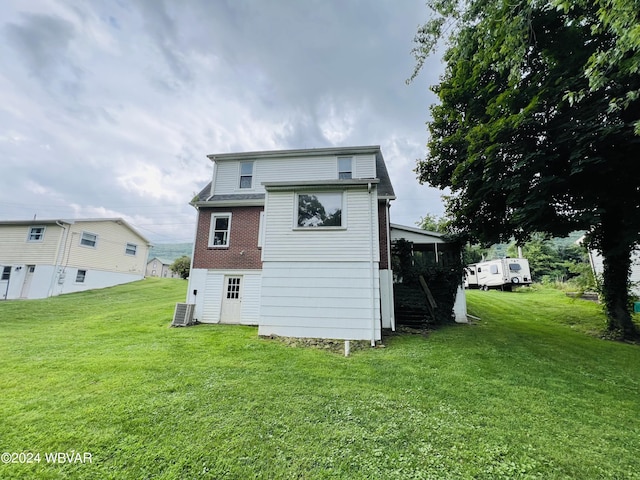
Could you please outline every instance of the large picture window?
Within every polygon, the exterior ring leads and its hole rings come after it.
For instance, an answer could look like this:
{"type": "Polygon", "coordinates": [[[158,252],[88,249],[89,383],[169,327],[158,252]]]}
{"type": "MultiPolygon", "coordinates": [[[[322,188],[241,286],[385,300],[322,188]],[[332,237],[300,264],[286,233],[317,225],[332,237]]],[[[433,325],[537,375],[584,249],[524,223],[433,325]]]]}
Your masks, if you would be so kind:
{"type": "Polygon", "coordinates": [[[297,227],[304,228],[327,227],[342,227],[342,212],[343,208],[342,201],[342,193],[335,192],[329,193],[300,193],[297,197],[297,227]]]}
{"type": "Polygon", "coordinates": [[[209,247],[228,247],[229,245],[231,221],[231,213],[213,213],[211,220],[211,226],[209,240],[209,247]]]}

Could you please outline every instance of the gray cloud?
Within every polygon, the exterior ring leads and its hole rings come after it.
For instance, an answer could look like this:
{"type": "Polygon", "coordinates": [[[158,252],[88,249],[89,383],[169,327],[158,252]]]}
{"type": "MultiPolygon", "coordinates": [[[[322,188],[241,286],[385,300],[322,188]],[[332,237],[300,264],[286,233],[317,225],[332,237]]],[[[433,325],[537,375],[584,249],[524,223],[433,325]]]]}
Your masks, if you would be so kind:
{"type": "Polygon", "coordinates": [[[425,151],[428,104],[434,100],[427,87],[442,71],[438,61],[426,66],[425,74],[410,86],[404,85],[414,66],[410,54],[412,37],[427,10],[421,1],[291,0],[162,1],[158,0],[68,2],[59,0],[41,4],[9,0],[0,28],[0,120],[0,217],[9,218],[120,215],[143,228],[156,241],[190,241],[195,213],[186,203],[210,178],[211,168],[207,153],[346,145],[381,144],[398,197],[393,208],[393,221],[411,225],[427,212],[442,213],[439,192],[417,184],[412,168],[425,151]]]}

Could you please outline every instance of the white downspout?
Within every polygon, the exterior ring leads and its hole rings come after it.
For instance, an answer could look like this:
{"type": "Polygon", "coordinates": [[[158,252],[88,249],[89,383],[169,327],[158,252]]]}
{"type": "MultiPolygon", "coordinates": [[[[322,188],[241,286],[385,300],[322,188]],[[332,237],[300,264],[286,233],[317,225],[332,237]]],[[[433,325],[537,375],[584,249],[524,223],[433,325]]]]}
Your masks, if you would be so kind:
{"type": "Polygon", "coordinates": [[[372,183],[368,182],[369,206],[370,237],[370,257],[369,261],[370,265],[371,289],[371,346],[375,348],[375,315],[376,311],[375,300],[375,281],[374,276],[375,272],[374,267],[374,247],[373,208],[372,183]]]}
{"type": "Polygon", "coordinates": [[[68,236],[68,229],[58,220],[56,220],[55,224],[62,228],[62,235],[61,235],[56,254],[56,258],[54,266],[54,270],[52,276],[49,290],[47,295],[48,297],[53,296],[55,287],[56,280],[61,272],[58,271],[62,266],[68,236]]]}
{"type": "Polygon", "coordinates": [[[393,275],[391,257],[391,249],[390,226],[390,201],[388,198],[386,201],[386,218],[387,240],[387,260],[388,264],[387,266],[390,273],[389,307],[391,326],[392,331],[396,330],[395,322],[395,318],[393,286],[393,275]]]}

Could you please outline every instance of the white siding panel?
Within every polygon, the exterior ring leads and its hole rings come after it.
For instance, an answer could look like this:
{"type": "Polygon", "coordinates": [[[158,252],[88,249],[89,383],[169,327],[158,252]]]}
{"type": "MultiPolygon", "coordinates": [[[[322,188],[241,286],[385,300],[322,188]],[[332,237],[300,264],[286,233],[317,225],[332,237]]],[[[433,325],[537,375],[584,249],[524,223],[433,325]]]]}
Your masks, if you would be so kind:
{"type": "Polygon", "coordinates": [[[32,225],[6,225],[0,226],[0,243],[2,247],[0,250],[0,264],[5,265],[15,265],[30,264],[34,265],[45,264],[55,264],[62,231],[61,227],[52,224],[44,225],[38,224],[36,220],[32,225]],[[42,241],[32,242],[27,241],[27,239],[31,226],[45,226],[45,231],[42,241]]]}
{"type": "Polygon", "coordinates": [[[224,292],[224,279],[226,275],[242,276],[242,291],[241,324],[250,325],[257,325],[260,313],[260,300],[261,276],[259,272],[251,271],[235,271],[207,270],[204,280],[203,295],[199,293],[198,297],[202,296],[202,313],[198,320],[203,323],[219,323],[222,303],[224,292]]]}
{"type": "Polygon", "coordinates": [[[261,274],[243,274],[242,299],[241,324],[250,325],[257,325],[259,321],[260,311],[261,279],[261,274]]]}
{"type": "Polygon", "coordinates": [[[263,250],[263,261],[367,261],[371,258],[369,250],[373,247],[374,253],[374,261],[379,261],[379,244],[377,234],[377,202],[375,202],[375,195],[371,195],[365,190],[349,190],[345,192],[345,208],[343,214],[346,228],[338,230],[322,229],[294,229],[294,223],[297,215],[294,192],[269,192],[267,200],[265,238],[263,250]],[[374,236],[372,243],[371,238],[372,231],[374,236]]]}
{"type": "Polygon", "coordinates": [[[195,303],[194,319],[203,322],[204,314],[204,306],[207,274],[208,270],[204,269],[194,269],[196,268],[190,270],[188,283],[186,303],[195,303]],[[193,294],[194,290],[197,290],[197,295],[193,294]]]}
{"type": "Polygon", "coordinates": [[[235,191],[239,190],[239,162],[218,162],[216,168],[216,173],[214,195],[220,195],[238,193],[235,191]]]}
{"type": "Polygon", "coordinates": [[[355,157],[354,160],[355,165],[354,170],[354,178],[377,178],[376,172],[375,155],[361,155],[355,157]]]}
{"type": "Polygon", "coordinates": [[[264,335],[307,336],[311,337],[341,339],[380,339],[380,306],[378,264],[374,263],[373,280],[371,276],[371,264],[367,262],[350,262],[326,264],[314,262],[266,262],[263,266],[259,334],[264,335]],[[335,285],[345,279],[348,281],[335,285]]]}
{"type": "Polygon", "coordinates": [[[216,271],[209,271],[206,276],[204,292],[203,310],[202,319],[198,320],[203,323],[220,323],[220,316],[222,295],[224,284],[224,273],[216,271]]]}
{"type": "MultiPolygon", "coordinates": [[[[321,156],[310,158],[303,157],[295,158],[279,158],[255,159],[254,165],[252,189],[239,189],[239,160],[233,161],[219,161],[216,168],[215,189],[215,194],[220,195],[238,193],[264,193],[263,182],[334,180],[338,178],[337,163],[337,156],[321,156]]],[[[360,155],[354,157],[354,178],[376,178],[375,155],[360,155]]]]}

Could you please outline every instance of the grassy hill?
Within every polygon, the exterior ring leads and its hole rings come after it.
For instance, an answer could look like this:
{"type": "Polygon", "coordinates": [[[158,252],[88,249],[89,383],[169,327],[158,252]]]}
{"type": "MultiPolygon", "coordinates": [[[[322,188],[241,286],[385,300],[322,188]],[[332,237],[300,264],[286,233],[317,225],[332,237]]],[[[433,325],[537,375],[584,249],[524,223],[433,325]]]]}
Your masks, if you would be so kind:
{"type": "Polygon", "coordinates": [[[385,339],[385,348],[356,350],[348,357],[322,349],[293,347],[274,340],[259,338],[255,327],[204,324],[187,328],[169,328],[175,302],[184,300],[186,282],[175,279],[149,279],[131,284],[43,300],[0,302],[0,451],[41,453],[41,462],[0,464],[0,478],[166,479],[185,478],[485,478],[638,478],[640,470],[640,346],[604,341],[587,333],[598,330],[604,320],[596,304],[570,299],[555,290],[531,290],[515,293],[469,291],[469,311],[481,319],[471,325],[448,326],[426,335],[394,334],[385,339]],[[47,464],[45,452],[90,452],[92,463],[47,464]]]}
{"type": "Polygon", "coordinates": [[[193,243],[175,243],[171,244],[155,244],[150,251],[149,256],[150,259],[154,257],[173,262],[176,259],[185,255],[191,258],[193,247],[193,243]]]}

